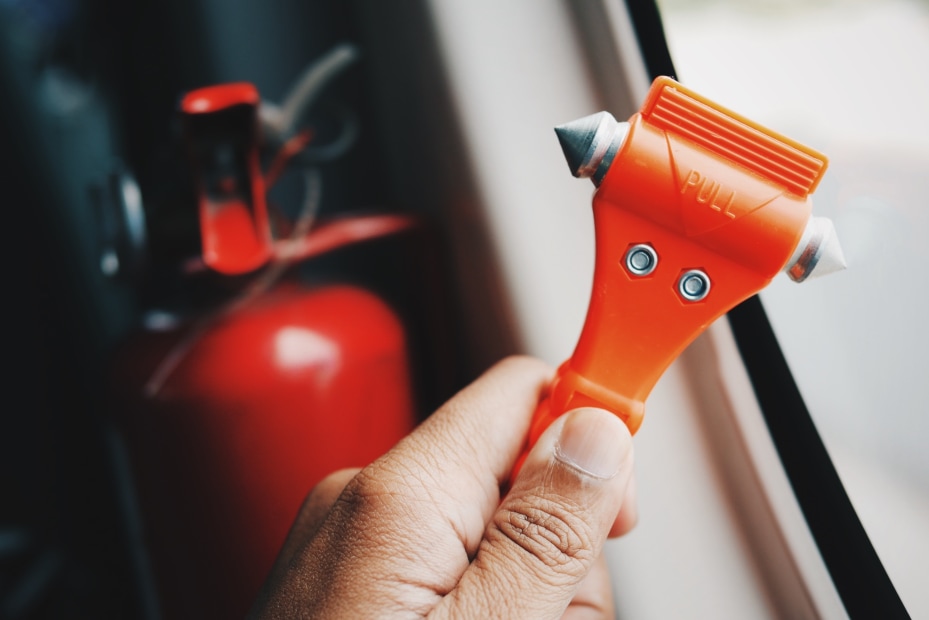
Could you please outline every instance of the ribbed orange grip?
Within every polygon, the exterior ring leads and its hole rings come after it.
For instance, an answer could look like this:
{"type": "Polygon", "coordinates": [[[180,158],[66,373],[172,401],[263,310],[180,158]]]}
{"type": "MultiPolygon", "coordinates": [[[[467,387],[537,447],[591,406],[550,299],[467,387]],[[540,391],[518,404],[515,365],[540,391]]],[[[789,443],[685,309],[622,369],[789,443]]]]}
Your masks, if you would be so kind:
{"type": "Polygon", "coordinates": [[[799,197],[804,197],[813,192],[824,174],[827,162],[826,157],[820,153],[761,126],[699,95],[664,76],[656,81],[640,113],[644,120],[659,129],[674,133],[712,152],[747,168],[767,180],[778,184],[799,197]]]}

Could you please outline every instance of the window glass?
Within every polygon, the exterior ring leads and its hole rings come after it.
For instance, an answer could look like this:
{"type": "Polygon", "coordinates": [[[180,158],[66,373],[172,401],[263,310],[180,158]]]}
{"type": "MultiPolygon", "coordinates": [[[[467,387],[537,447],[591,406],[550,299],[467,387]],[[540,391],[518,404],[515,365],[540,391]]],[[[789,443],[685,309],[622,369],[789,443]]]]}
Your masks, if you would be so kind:
{"type": "Polygon", "coordinates": [[[929,379],[929,50],[929,2],[923,0],[858,1],[854,0],[658,0],[679,80],[710,98],[829,155],[830,167],[814,198],[814,212],[833,219],[848,262],[847,271],[797,285],[781,275],[761,296],[792,370],[860,518],[912,616],[929,618],[929,379]]]}

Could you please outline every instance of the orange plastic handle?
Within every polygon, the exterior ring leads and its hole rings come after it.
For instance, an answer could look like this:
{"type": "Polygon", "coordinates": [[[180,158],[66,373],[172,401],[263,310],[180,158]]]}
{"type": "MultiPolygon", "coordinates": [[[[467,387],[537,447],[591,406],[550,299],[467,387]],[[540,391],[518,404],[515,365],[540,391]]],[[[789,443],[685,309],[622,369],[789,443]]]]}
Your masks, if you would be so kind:
{"type": "Polygon", "coordinates": [[[549,395],[536,410],[526,447],[513,472],[514,479],[529,449],[557,417],[574,408],[588,406],[602,407],[618,415],[634,434],[643,422],[644,402],[663,372],[688,344],[720,316],[767,285],[785,265],[798,244],[811,213],[810,195],[826,170],[825,156],[756,124],[688,90],[668,77],[656,79],[641,110],[631,118],[629,131],[593,198],[596,240],[596,260],[592,295],[582,335],[572,356],[559,367],[549,395]],[[626,265],[627,250],[641,244],[651,247],[658,261],[649,275],[636,275],[626,265]],[[697,269],[709,278],[709,293],[700,301],[690,301],[678,290],[682,276],[697,269]]]}

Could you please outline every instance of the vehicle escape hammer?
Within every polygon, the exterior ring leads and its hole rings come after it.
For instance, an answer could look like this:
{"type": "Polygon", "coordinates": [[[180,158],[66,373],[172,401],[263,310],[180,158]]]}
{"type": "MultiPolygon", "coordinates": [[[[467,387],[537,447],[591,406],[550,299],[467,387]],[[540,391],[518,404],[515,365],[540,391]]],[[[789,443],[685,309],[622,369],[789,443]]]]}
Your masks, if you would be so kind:
{"type": "Polygon", "coordinates": [[[596,242],[596,257],[592,295],[585,323],[574,354],[559,367],[547,395],[536,409],[526,446],[513,471],[514,480],[531,446],[557,417],[580,406],[605,408],[620,417],[634,435],[642,423],[645,400],[670,362],[718,317],[763,288],[782,270],[797,282],[845,268],[845,260],[830,219],[812,216],[810,198],[828,166],[825,156],[723,108],[666,77],[657,78],[640,110],[626,122],[618,122],[605,111],[558,126],[555,130],[573,176],[591,179],[596,187],[593,202],[596,242]]]}

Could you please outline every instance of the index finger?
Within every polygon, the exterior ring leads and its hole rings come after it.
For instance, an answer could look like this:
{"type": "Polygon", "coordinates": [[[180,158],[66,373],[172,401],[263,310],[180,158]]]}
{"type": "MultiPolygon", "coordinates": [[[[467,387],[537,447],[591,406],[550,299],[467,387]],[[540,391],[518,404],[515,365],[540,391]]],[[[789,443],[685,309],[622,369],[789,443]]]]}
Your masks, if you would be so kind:
{"type": "Polygon", "coordinates": [[[460,519],[456,527],[470,553],[477,549],[486,523],[499,504],[499,486],[508,476],[523,445],[533,413],[553,374],[553,369],[539,360],[528,357],[510,357],[498,363],[451,399],[384,457],[382,465],[389,466],[391,461],[403,471],[417,471],[428,467],[426,484],[433,490],[448,491],[447,517],[460,519]]]}

